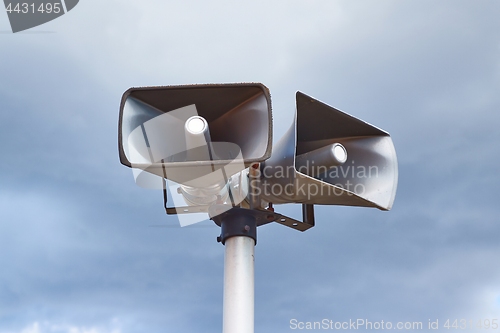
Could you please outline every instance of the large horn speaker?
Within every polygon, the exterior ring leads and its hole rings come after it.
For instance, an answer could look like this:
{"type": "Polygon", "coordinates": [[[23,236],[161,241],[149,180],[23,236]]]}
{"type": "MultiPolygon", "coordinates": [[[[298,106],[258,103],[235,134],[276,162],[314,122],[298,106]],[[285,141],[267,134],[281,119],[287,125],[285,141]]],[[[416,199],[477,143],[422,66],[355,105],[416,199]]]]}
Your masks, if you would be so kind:
{"type": "Polygon", "coordinates": [[[340,205],[374,207],[383,210],[391,209],[395,196],[398,177],[397,159],[393,143],[389,133],[323,103],[298,91],[296,97],[296,117],[290,128],[274,148],[272,157],[261,166],[263,188],[261,197],[265,202],[340,205]]]}
{"type": "Polygon", "coordinates": [[[121,104],[119,122],[119,154],[121,163],[137,170],[136,179],[140,184],[140,176],[151,174],[172,180],[178,183],[197,188],[210,188],[254,163],[263,161],[271,156],[272,126],[271,103],[268,89],[263,84],[251,83],[249,84],[222,84],[132,88],[124,93],[121,104]]]}

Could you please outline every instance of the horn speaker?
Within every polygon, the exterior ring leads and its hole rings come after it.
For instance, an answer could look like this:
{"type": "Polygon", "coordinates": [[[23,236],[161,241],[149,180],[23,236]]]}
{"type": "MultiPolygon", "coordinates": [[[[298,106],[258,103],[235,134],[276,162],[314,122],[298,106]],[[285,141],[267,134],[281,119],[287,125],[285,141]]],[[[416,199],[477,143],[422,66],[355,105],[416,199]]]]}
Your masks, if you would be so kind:
{"type": "Polygon", "coordinates": [[[389,133],[321,102],[300,92],[296,92],[296,115],[293,124],[273,149],[273,155],[261,165],[262,183],[263,187],[261,198],[264,202],[339,205],[373,207],[388,211],[393,205],[397,186],[398,174],[397,159],[394,146],[389,133]]]}
{"type": "Polygon", "coordinates": [[[209,187],[246,168],[253,163],[265,161],[271,154],[272,132],[271,104],[269,90],[264,85],[257,83],[243,83],[239,84],[220,84],[130,88],[122,96],[119,119],[119,155],[121,163],[137,170],[139,174],[146,172],[189,186],[198,187],[209,187]]]}

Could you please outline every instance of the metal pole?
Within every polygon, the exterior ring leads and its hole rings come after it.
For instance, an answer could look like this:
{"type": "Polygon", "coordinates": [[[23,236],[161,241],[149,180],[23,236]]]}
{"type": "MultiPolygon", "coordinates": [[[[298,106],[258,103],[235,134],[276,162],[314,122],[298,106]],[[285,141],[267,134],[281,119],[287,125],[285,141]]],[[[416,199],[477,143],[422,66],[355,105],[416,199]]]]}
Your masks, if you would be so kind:
{"type": "Polygon", "coordinates": [[[221,233],[217,240],[225,246],[224,271],[223,310],[223,333],[254,333],[254,249],[257,242],[257,221],[259,214],[264,214],[266,218],[269,214],[238,207],[234,207],[222,213],[218,213],[221,208],[214,205],[209,213],[213,218],[214,222],[221,227],[221,233]]]}
{"type": "Polygon", "coordinates": [[[226,240],[225,245],[224,275],[223,314],[223,333],[254,333],[254,253],[255,241],[253,238],[245,236],[234,236],[226,240]]]}

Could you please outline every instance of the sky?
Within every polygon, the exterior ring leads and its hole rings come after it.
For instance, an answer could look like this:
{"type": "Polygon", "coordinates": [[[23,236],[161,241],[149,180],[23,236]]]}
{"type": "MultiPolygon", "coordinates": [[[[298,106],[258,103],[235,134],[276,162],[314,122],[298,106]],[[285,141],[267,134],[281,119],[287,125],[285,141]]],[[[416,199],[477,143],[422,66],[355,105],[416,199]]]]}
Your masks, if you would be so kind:
{"type": "MultiPolygon", "coordinates": [[[[295,94],[298,90],[390,132],[399,161],[399,184],[393,209],[389,213],[371,208],[317,206],[315,227],[303,233],[275,224],[259,227],[255,258],[255,332],[303,332],[291,323],[330,320],[340,323],[359,320],[397,323],[422,322],[426,332],[429,322],[437,321],[441,332],[446,321],[465,320],[466,329],[453,328],[449,331],[485,332],[486,322],[500,322],[500,208],[498,204],[500,121],[500,1],[427,0],[233,1],[110,1],[81,0],[71,12],[43,25],[13,35],[6,12],[0,10],[0,290],[0,333],[59,333],[222,332],[223,246],[215,241],[220,229],[208,221],[194,227],[179,228],[175,217],[164,215],[161,192],[136,187],[131,170],[120,164],[118,157],[118,113],[122,94],[130,87],[200,83],[261,82],[271,89],[275,142],[291,125],[295,110],[295,94]]],[[[278,212],[300,219],[300,205],[276,206],[278,212]]]]}

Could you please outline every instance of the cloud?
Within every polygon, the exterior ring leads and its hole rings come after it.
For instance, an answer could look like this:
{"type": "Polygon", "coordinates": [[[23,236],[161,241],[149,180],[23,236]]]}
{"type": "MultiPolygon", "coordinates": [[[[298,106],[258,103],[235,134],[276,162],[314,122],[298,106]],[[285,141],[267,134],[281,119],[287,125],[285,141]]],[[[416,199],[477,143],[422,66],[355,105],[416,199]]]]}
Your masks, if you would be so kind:
{"type": "Polygon", "coordinates": [[[41,323],[37,321],[27,326],[20,331],[20,333],[122,333],[121,329],[115,326],[119,326],[116,319],[114,319],[109,327],[82,327],[70,325],[64,325],[56,324],[49,322],[45,321],[41,323]]]}
{"type": "MultiPolygon", "coordinates": [[[[276,140],[291,126],[294,108],[294,93],[297,89],[392,133],[400,163],[400,181],[394,208],[391,212],[343,207],[316,207],[317,226],[302,234],[275,224],[259,228],[256,252],[256,330],[288,332],[291,317],[307,320],[363,318],[425,321],[429,318],[498,316],[499,272],[494,263],[499,254],[496,194],[500,181],[497,170],[498,115],[500,79],[498,1],[471,3],[416,1],[349,2],[285,1],[237,4],[224,1],[205,3],[83,1],[68,14],[42,27],[55,33],[0,34],[2,61],[0,65],[0,152],[0,332],[136,332],[151,331],[216,332],[221,331],[223,247],[215,241],[219,228],[174,228],[178,221],[163,214],[161,193],[135,187],[131,171],[119,164],[117,149],[117,123],[120,95],[131,86],[208,82],[259,81],[271,87],[276,140]]],[[[300,207],[276,206],[277,211],[299,218],[300,207]]]]}

